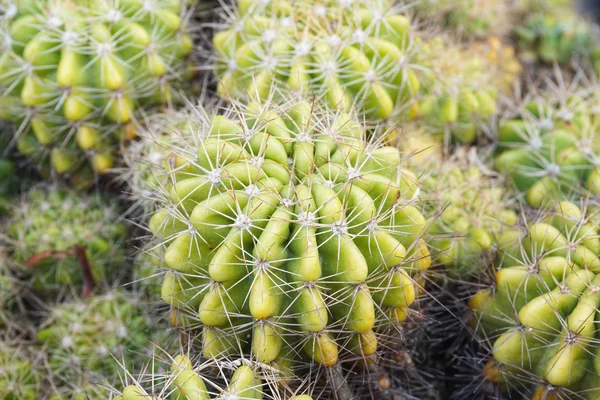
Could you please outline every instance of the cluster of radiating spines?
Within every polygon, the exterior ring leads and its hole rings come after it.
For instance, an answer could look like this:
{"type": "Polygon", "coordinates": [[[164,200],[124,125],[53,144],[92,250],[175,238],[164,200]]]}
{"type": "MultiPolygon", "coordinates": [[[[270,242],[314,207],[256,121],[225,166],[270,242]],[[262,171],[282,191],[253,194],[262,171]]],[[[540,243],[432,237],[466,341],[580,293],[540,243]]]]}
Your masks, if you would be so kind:
{"type": "Polygon", "coordinates": [[[475,316],[473,325],[492,346],[493,360],[486,366],[485,373],[490,379],[514,386],[519,380],[544,386],[537,392],[538,397],[552,387],[557,398],[597,398],[600,369],[600,345],[596,325],[600,303],[600,239],[596,210],[570,202],[564,201],[557,204],[554,210],[523,228],[505,232],[498,237],[499,260],[493,288],[480,290],[470,301],[475,316]],[[561,391],[570,395],[560,395],[561,391]]]}
{"type": "Polygon", "coordinates": [[[596,195],[600,192],[600,177],[598,167],[599,160],[600,100],[595,92],[598,85],[591,85],[581,90],[570,90],[566,93],[546,93],[526,102],[514,116],[503,121],[499,127],[496,169],[512,181],[517,189],[525,193],[527,202],[535,208],[564,197],[596,195]]]}
{"type": "Polygon", "coordinates": [[[17,340],[3,338],[0,342],[0,397],[7,400],[35,400],[41,398],[42,389],[42,375],[38,365],[39,361],[35,357],[26,347],[17,340]]]}
{"type": "Polygon", "coordinates": [[[566,67],[571,61],[581,65],[580,61],[588,62],[596,73],[600,73],[600,46],[598,42],[600,32],[594,24],[578,13],[573,2],[567,2],[566,4],[558,5],[533,7],[534,11],[529,14],[523,23],[515,28],[515,36],[517,45],[523,57],[531,61],[539,61],[549,63],[558,63],[566,67]]]}
{"type": "Polygon", "coordinates": [[[3,117],[12,121],[17,128],[16,141],[19,150],[42,164],[40,170],[74,174],[80,180],[86,180],[94,173],[103,174],[113,166],[119,141],[135,136],[137,130],[136,111],[141,107],[171,103],[176,93],[176,86],[186,75],[187,59],[193,47],[186,25],[188,14],[184,5],[177,1],[161,0],[82,1],[68,0],[54,0],[42,2],[25,1],[8,4],[0,20],[0,101],[3,117]]]}
{"type": "Polygon", "coordinates": [[[33,288],[41,293],[49,293],[77,291],[84,284],[84,290],[88,291],[93,288],[94,282],[113,281],[117,278],[126,257],[123,245],[126,233],[125,223],[119,220],[119,213],[115,204],[107,201],[99,194],[89,195],[81,194],[72,190],[44,186],[32,188],[12,209],[2,238],[6,240],[12,261],[21,267],[17,270],[26,277],[30,277],[33,288]]]}
{"type": "Polygon", "coordinates": [[[496,114],[498,90],[494,82],[497,67],[487,58],[451,41],[448,37],[438,36],[423,43],[418,57],[419,63],[427,68],[419,73],[422,89],[419,98],[405,113],[411,119],[419,118],[429,130],[448,146],[451,142],[472,143],[487,124],[490,117],[496,114]]]}
{"type": "Polygon", "coordinates": [[[421,182],[432,200],[428,212],[432,220],[428,231],[431,237],[428,241],[438,262],[449,268],[448,273],[455,276],[464,277],[472,273],[480,273],[490,252],[494,250],[494,239],[505,229],[517,224],[518,218],[500,177],[489,169],[471,153],[460,151],[452,158],[442,163],[436,168],[430,171],[430,175],[421,182]]]}
{"type": "Polygon", "coordinates": [[[118,289],[104,294],[60,304],[50,309],[37,334],[37,338],[47,359],[45,363],[54,386],[51,391],[56,393],[59,399],[108,399],[107,388],[119,381],[123,366],[134,371],[143,364],[147,349],[151,347],[151,323],[143,311],[143,306],[134,294],[118,289]]]}
{"type": "Polygon", "coordinates": [[[511,19],[516,9],[509,1],[497,0],[425,0],[412,3],[405,0],[404,3],[413,4],[418,15],[426,20],[437,20],[439,24],[455,33],[466,40],[480,39],[495,35],[502,35],[511,30],[511,19]]]}
{"type": "Polygon", "coordinates": [[[130,375],[126,381],[132,382],[126,386],[113,399],[118,400],[142,400],[151,397],[158,400],[175,399],[183,400],[238,399],[257,399],[270,398],[279,400],[312,400],[311,396],[304,394],[296,394],[300,389],[293,390],[288,387],[279,386],[259,370],[249,360],[240,360],[222,363],[216,365],[210,361],[195,365],[187,355],[181,353],[166,360],[156,360],[160,373],[149,373],[136,376],[130,375]],[[206,374],[213,375],[213,371],[217,372],[217,379],[213,376],[206,376],[206,374]]]}
{"type": "Polygon", "coordinates": [[[331,107],[348,110],[354,107],[369,117],[378,119],[390,117],[396,110],[405,108],[408,100],[420,89],[415,67],[410,61],[416,46],[408,17],[402,14],[403,9],[386,0],[368,1],[361,0],[291,1],[270,1],[240,0],[234,10],[229,10],[223,29],[215,35],[213,42],[217,57],[216,66],[220,95],[226,99],[253,96],[268,98],[274,85],[288,91],[301,91],[313,95],[331,107]]]}
{"type": "Polygon", "coordinates": [[[292,368],[294,359],[309,358],[319,365],[332,366],[347,352],[363,358],[376,352],[378,328],[394,326],[404,321],[417,293],[417,277],[430,263],[427,245],[419,237],[427,222],[414,204],[419,192],[416,177],[403,168],[399,150],[366,140],[363,126],[349,114],[315,109],[300,100],[281,107],[252,103],[245,109],[232,109],[227,116],[215,116],[208,131],[196,132],[195,143],[198,151],[193,156],[173,154],[173,183],[162,207],[151,219],[150,228],[167,246],[164,257],[165,267],[170,268],[162,283],[162,298],[183,312],[193,327],[202,329],[203,354],[207,357],[221,357],[242,352],[250,358],[283,370],[292,368]]]}

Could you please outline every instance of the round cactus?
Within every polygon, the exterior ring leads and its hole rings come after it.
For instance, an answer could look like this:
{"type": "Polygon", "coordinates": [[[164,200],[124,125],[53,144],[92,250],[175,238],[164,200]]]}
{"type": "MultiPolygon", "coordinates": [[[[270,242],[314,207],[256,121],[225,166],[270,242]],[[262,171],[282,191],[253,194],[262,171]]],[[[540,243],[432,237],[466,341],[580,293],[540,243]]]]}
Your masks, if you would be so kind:
{"type": "Polygon", "coordinates": [[[132,370],[136,370],[144,357],[146,349],[150,347],[150,322],[144,313],[141,302],[131,293],[116,290],[102,295],[61,304],[51,309],[37,334],[37,338],[41,342],[43,351],[47,354],[49,374],[55,381],[58,398],[82,398],[102,399],[107,397],[103,385],[114,384],[120,381],[121,363],[132,370]],[[88,398],[80,394],[87,393],[88,398]]]}
{"type": "Polygon", "coordinates": [[[185,25],[186,9],[179,1],[161,0],[86,1],[68,0],[53,0],[44,2],[22,1],[5,5],[5,11],[0,18],[0,53],[0,83],[3,117],[13,121],[17,127],[18,149],[41,163],[41,170],[48,173],[49,165],[58,174],[71,173],[81,180],[89,178],[91,171],[102,174],[112,167],[119,141],[134,136],[137,129],[135,115],[138,108],[171,102],[175,92],[173,88],[183,78],[192,44],[185,25]]]}
{"type": "Polygon", "coordinates": [[[125,260],[125,251],[122,245],[125,238],[126,227],[120,220],[116,204],[107,202],[99,195],[82,195],[74,191],[53,187],[35,187],[25,194],[19,204],[13,208],[11,217],[7,222],[7,240],[14,262],[22,266],[21,272],[31,277],[33,288],[42,293],[50,293],[60,290],[71,290],[85,281],[85,290],[89,290],[94,281],[115,280],[125,260]],[[91,276],[86,277],[88,271],[91,276]]]}
{"type": "Polygon", "coordinates": [[[495,277],[495,290],[485,289],[478,292],[470,301],[476,317],[474,325],[492,344],[494,360],[487,367],[487,377],[497,380],[503,379],[498,371],[528,382],[538,382],[558,393],[559,389],[571,394],[567,398],[597,398],[600,348],[595,323],[600,304],[599,290],[600,254],[599,228],[593,217],[596,212],[566,201],[558,203],[554,211],[530,223],[527,228],[508,231],[499,237],[499,269],[495,277]]]}
{"type": "Polygon", "coordinates": [[[437,19],[446,28],[448,28],[462,37],[467,39],[487,37],[491,35],[501,35],[508,32],[511,27],[510,23],[514,9],[510,2],[501,0],[425,0],[414,3],[418,15],[430,19],[437,19]]]}
{"type": "Polygon", "coordinates": [[[429,212],[433,217],[429,231],[431,235],[430,244],[438,261],[449,268],[449,274],[461,277],[479,271],[483,263],[482,257],[494,249],[495,239],[503,230],[518,223],[518,217],[511,207],[512,200],[508,198],[499,176],[486,168],[473,150],[468,152],[464,150],[455,152],[452,159],[440,163],[438,167],[430,171],[430,176],[423,180],[423,186],[433,199],[429,212]]]}
{"type": "Polygon", "coordinates": [[[28,352],[26,346],[20,346],[12,341],[1,340],[0,343],[0,397],[7,400],[35,400],[41,398],[42,388],[42,375],[38,369],[38,362],[33,355],[28,352]]]}
{"type": "MultiPolygon", "coordinates": [[[[162,299],[197,316],[188,325],[202,328],[202,348],[204,356],[218,358],[242,352],[246,358],[288,370],[299,356],[323,366],[333,366],[346,352],[361,357],[373,355],[377,349],[378,330],[397,325],[405,319],[418,291],[416,280],[430,262],[427,246],[420,238],[426,220],[415,205],[419,191],[416,177],[403,167],[399,150],[366,139],[363,126],[349,114],[324,110],[299,100],[285,102],[283,107],[268,103],[252,102],[245,108],[238,105],[211,120],[210,129],[194,132],[195,157],[172,155],[173,181],[168,187],[168,196],[150,221],[150,228],[167,246],[164,257],[165,265],[170,271],[162,282],[162,299]]],[[[193,109],[188,118],[196,118],[193,109]]]]}
{"type": "Polygon", "coordinates": [[[355,106],[371,118],[388,118],[396,109],[400,109],[419,87],[418,79],[409,62],[414,39],[410,31],[410,20],[389,0],[368,1],[360,0],[336,1],[270,1],[240,0],[236,9],[229,12],[224,28],[215,35],[213,42],[217,58],[216,68],[219,81],[219,92],[225,99],[255,96],[265,99],[272,95],[272,87],[304,91],[321,99],[330,106],[347,110],[355,106]]]}
{"type": "Polygon", "coordinates": [[[498,155],[496,161],[496,169],[511,180],[518,190],[525,192],[527,201],[531,206],[538,207],[566,196],[586,196],[588,192],[594,195],[600,193],[600,176],[597,167],[599,161],[597,132],[600,132],[600,102],[596,93],[597,85],[592,85],[588,88],[571,88],[561,89],[555,93],[551,91],[525,103],[514,117],[505,120],[501,123],[498,134],[498,155]]]}
{"type": "Polygon", "coordinates": [[[439,36],[423,44],[419,57],[420,63],[428,68],[419,75],[423,86],[419,100],[407,112],[410,119],[420,118],[432,133],[440,138],[447,146],[450,142],[467,143],[474,142],[489,120],[497,111],[496,99],[499,93],[494,80],[499,71],[486,57],[452,42],[447,37],[439,36]]]}

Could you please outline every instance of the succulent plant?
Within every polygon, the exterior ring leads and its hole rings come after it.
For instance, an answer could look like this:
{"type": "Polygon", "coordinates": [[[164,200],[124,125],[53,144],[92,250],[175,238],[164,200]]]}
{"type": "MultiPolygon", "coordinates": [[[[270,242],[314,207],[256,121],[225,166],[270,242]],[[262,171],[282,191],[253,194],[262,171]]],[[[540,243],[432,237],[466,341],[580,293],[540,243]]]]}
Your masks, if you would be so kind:
{"type": "Polygon", "coordinates": [[[43,2],[25,1],[4,3],[4,12],[0,17],[0,34],[3,38],[0,48],[0,100],[3,110],[2,117],[14,122],[17,127],[18,149],[41,164],[40,171],[47,173],[50,169],[59,174],[72,174],[76,184],[83,184],[94,174],[106,173],[114,164],[119,141],[134,137],[137,129],[136,115],[137,109],[173,102],[176,87],[186,74],[187,58],[193,46],[185,23],[187,19],[186,8],[181,2],[168,0],[103,0],[97,1],[53,0],[43,2]]]}
{"type": "Polygon", "coordinates": [[[39,186],[31,189],[12,210],[12,214],[7,222],[6,235],[8,246],[14,262],[22,266],[19,270],[26,276],[30,276],[33,288],[41,293],[54,293],[58,291],[72,291],[83,282],[86,290],[92,289],[93,282],[112,281],[116,280],[125,260],[125,250],[122,245],[125,239],[126,227],[120,219],[116,204],[106,201],[100,194],[90,195],[80,194],[73,190],[47,186],[39,186]],[[89,272],[91,276],[85,276],[89,272]]]}
{"type": "Polygon", "coordinates": [[[587,57],[596,73],[600,75],[600,46],[598,42],[600,32],[594,24],[578,14],[573,5],[569,4],[561,7],[544,7],[542,11],[534,12],[527,17],[524,23],[515,29],[516,42],[521,52],[526,59],[548,63],[558,63],[565,66],[581,57],[587,57]]]}
{"type": "Polygon", "coordinates": [[[585,205],[563,201],[550,213],[544,213],[540,219],[529,219],[526,227],[504,232],[499,238],[499,269],[495,275],[494,289],[482,289],[470,300],[475,316],[474,325],[483,336],[492,343],[493,359],[486,368],[488,379],[510,382],[520,380],[537,383],[544,387],[537,390],[538,399],[548,388],[552,388],[558,398],[563,398],[559,393],[564,392],[567,398],[597,398],[599,394],[597,385],[599,348],[595,325],[600,299],[598,292],[600,265],[600,246],[595,211],[585,205]]]}
{"type": "Polygon", "coordinates": [[[495,0],[425,0],[414,3],[417,14],[429,20],[431,19],[438,20],[443,27],[469,40],[476,38],[484,38],[493,35],[501,35],[507,33],[511,28],[510,22],[516,10],[511,1],[495,0]]]}
{"type": "Polygon", "coordinates": [[[0,121],[0,149],[3,149],[0,152],[0,216],[4,214],[10,206],[10,198],[16,193],[16,167],[14,161],[10,158],[7,150],[9,146],[11,134],[8,126],[0,121]]]}
{"type": "MultiPolygon", "coordinates": [[[[174,153],[168,195],[150,221],[150,228],[165,244],[164,266],[170,271],[162,282],[162,298],[175,307],[186,311],[188,328],[202,328],[202,353],[208,358],[238,356],[293,373],[294,359],[331,367],[347,354],[360,357],[374,357],[379,331],[401,323],[406,317],[419,289],[420,274],[430,266],[428,247],[420,238],[426,221],[416,206],[419,192],[417,177],[402,167],[402,159],[397,148],[384,146],[379,140],[367,140],[363,125],[348,113],[327,110],[300,100],[279,104],[267,102],[252,102],[246,107],[239,104],[212,118],[209,129],[194,132],[194,155],[174,153]]],[[[199,114],[192,110],[188,118],[194,119],[199,114]]]]}
{"type": "Polygon", "coordinates": [[[42,375],[39,369],[35,358],[24,344],[20,344],[14,340],[3,340],[0,341],[0,397],[7,400],[35,400],[41,398],[42,388],[42,375]]]}
{"type": "Polygon", "coordinates": [[[48,374],[54,381],[57,398],[86,399],[107,399],[105,385],[115,384],[120,378],[123,367],[134,370],[140,366],[150,345],[151,335],[151,323],[143,311],[143,305],[135,295],[121,290],[114,290],[107,293],[60,304],[50,309],[46,318],[38,332],[37,337],[47,358],[48,374]]]}
{"type": "Polygon", "coordinates": [[[600,182],[597,168],[599,144],[597,134],[600,130],[600,100],[596,92],[597,84],[588,83],[565,88],[552,89],[542,93],[524,104],[512,118],[505,119],[500,126],[498,134],[498,155],[496,161],[496,169],[510,179],[518,190],[526,193],[526,200],[532,207],[539,207],[565,197],[584,197],[600,193],[600,182]]]}
{"type": "Polygon", "coordinates": [[[435,135],[446,145],[452,142],[473,143],[488,122],[489,118],[497,113],[497,103],[498,90],[494,78],[501,73],[491,60],[472,50],[452,41],[448,37],[437,36],[422,45],[418,57],[418,62],[427,68],[418,75],[422,84],[421,96],[405,114],[410,119],[419,118],[430,132],[435,135]]]}
{"type": "Polygon", "coordinates": [[[432,238],[428,240],[437,261],[448,267],[448,273],[455,276],[464,277],[472,273],[478,273],[485,264],[482,259],[488,253],[495,249],[495,239],[503,230],[511,227],[518,222],[518,217],[512,206],[513,200],[508,197],[501,178],[486,167],[473,150],[458,149],[451,159],[442,162],[431,170],[428,177],[422,180],[422,185],[433,201],[427,214],[433,216],[429,232],[432,238]]]}
{"type": "Polygon", "coordinates": [[[268,100],[274,85],[286,91],[297,90],[310,93],[330,106],[346,110],[355,107],[371,118],[388,118],[398,109],[402,109],[420,86],[410,59],[414,50],[415,39],[410,31],[410,20],[402,13],[403,9],[386,0],[369,1],[359,0],[337,1],[330,0],[274,1],[240,0],[234,10],[227,10],[223,29],[214,36],[213,45],[217,56],[216,69],[219,81],[219,93],[225,98],[258,97],[268,100]]]}

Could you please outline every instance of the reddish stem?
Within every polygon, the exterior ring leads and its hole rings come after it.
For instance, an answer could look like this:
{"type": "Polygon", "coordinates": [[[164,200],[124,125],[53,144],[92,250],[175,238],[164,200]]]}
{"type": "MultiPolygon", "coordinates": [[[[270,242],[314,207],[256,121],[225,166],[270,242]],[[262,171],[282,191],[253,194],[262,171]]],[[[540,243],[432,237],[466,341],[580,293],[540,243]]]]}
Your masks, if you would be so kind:
{"type": "Polygon", "coordinates": [[[92,293],[96,286],[96,283],[92,273],[90,264],[86,254],[85,248],[79,244],[74,247],[75,256],[76,254],[82,271],[82,275],[84,280],[84,286],[82,290],[82,297],[87,298],[92,293]]]}

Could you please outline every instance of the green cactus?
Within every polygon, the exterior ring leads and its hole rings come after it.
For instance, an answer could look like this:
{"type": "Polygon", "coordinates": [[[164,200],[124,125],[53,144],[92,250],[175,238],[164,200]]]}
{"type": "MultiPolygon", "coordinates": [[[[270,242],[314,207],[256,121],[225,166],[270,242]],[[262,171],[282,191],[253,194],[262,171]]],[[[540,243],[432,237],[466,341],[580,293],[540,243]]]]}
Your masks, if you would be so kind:
{"type": "Polygon", "coordinates": [[[547,7],[538,12],[534,12],[526,18],[525,22],[515,29],[516,43],[525,58],[535,61],[539,61],[547,63],[558,63],[564,66],[568,66],[569,62],[576,61],[578,57],[586,56],[591,63],[594,70],[598,75],[600,71],[600,46],[598,40],[600,33],[595,25],[577,13],[572,4],[560,7],[547,7]]]}
{"type": "MultiPolygon", "coordinates": [[[[468,40],[475,38],[484,38],[493,35],[502,35],[511,30],[511,22],[515,9],[511,2],[503,0],[425,0],[414,3],[417,14],[424,17],[429,20],[438,20],[441,25],[464,38],[468,40]]],[[[405,2],[410,4],[410,0],[405,2]]]]}
{"type": "Polygon", "coordinates": [[[528,102],[511,118],[505,120],[501,123],[498,133],[498,155],[496,159],[496,169],[512,181],[518,190],[525,192],[527,203],[534,207],[540,207],[565,197],[584,197],[600,193],[600,176],[597,168],[599,143],[596,133],[600,131],[599,100],[596,91],[597,86],[593,85],[589,88],[582,85],[580,88],[571,87],[543,94],[528,102]]]}
{"type": "Polygon", "coordinates": [[[162,298],[173,306],[187,311],[183,324],[202,328],[202,352],[208,359],[242,354],[249,359],[293,372],[295,362],[304,358],[321,366],[332,366],[347,354],[360,357],[374,357],[379,332],[404,321],[418,291],[420,273],[429,267],[430,260],[427,245],[420,238],[426,221],[416,206],[419,190],[415,175],[401,167],[402,160],[398,149],[367,140],[363,126],[350,114],[329,111],[296,99],[282,105],[252,102],[247,107],[236,105],[223,115],[213,117],[208,130],[194,132],[195,157],[181,157],[173,153],[173,182],[164,190],[168,195],[150,221],[150,228],[167,246],[163,263],[172,271],[163,279],[162,298]]]}
{"type": "Polygon", "coordinates": [[[414,45],[414,36],[410,31],[410,20],[389,0],[366,1],[362,0],[336,1],[331,0],[271,1],[241,0],[235,9],[227,12],[228,18],[223,29],[214,36],[213,44],[217,56],[216,69],[219,81],[219,92],[225,99],[252,96],[266,99],[271,96],[273,85],[286,90],[300,90],[320,98],[330,106],[348,110],[355,107],[371,118],[389,118],[396,109],[401,109],[419,88],[419,83],[409,59],[414,45]]]}
{"type": "Polygon", "coordinates": [[[22,266],[19,270],[26,276],[30,276],[32,286],[37,292],[50,294],[58,291],[69,292],[82,283],[86,266],[82,257],[86,259],[91,273],[91,279],[85,279],[86,291],[93,282],[113,281],[117,278],[125,259],[125,250],[122,245],[125,239],[126,227],[120,219],[116,204],[106,201],[99,195],[82,195],[72,190],[42,186],[35,187],[23,196],[22,201],[13,207],[11,216],[7,223],[6,234],[8,246],[11,251],[14,262],[22,266]]]}
{"type": "Polygon", "coordinates": [[[76,0],[53,0],[41,2],[26,1],[14,2],[3,2],[6,10],[0,17],[0,80],[2,117],[14,122],[17,128],[18,149],[40,163],[40,171],[46,173],[51,169],[58,174],[72,174],[76,184],[85,184],[92,175],[105,173],[113,166],[119,141],[134,137],[138,126],[135,119],[138,108],[171,103],[176,92],[173,86],[177,86],[186,74],[187,58],[193,47],[185,25],[186,8],[179,1],[157,0],[146,2],[142,0],[100,1],[76,0]]]}
{"type": "Polygon", "coordinates": [[[49,374],[55,382],[57,399],[107,399],[105,386],[114,384],[120,381],[120,373],[124,367],[134,371],[141,366],[151,339],[151,322],[144,313],[142,304],[133,293],[128,293],[122,290],[114,290],[105,294],[60,304],[51,309],[37,334],[38,339],[42,346],[42,350],[46,353],[49,374]]]}
{"type": "Polygon", "coordinates": [[[448,146],[451,142],[466,143],[474,142],[489,123],[489,119],[497,113],[498,81],[505,79],[504,71],[489,58],[470,48],[457,44],[443,36],[437,36],[423,44],[418,56],[419,63],[428,68],[419,74],[422,85],[421,96],[406,113],[409,119],[419,118],[429,130],[448,146]]]}
{"type": "Polygon", "coordinates": [[[504,230],[518,223],[518,217],[513,209],[513,201],[508,196],[501,179],[484,165],[473,150],[469,151],[459,149],[454,153],[452,158],[439,164],[439,166],[430,171],[430,176],[423,180],[423,186],[433,201],[429,209],[428,215],[433,215],[429,232],[432,237],[429,242],[438,261],[447,267],[450,275],[464,277],[472,273],[481,273],[481,268],[485,263],[483,257],[495,248],[494,239],[504,230]]]}
{"type": "Polygon", "coordinates": [[[0,398],[8,400],[35,400],[41,398],[42,388],[42,375],[39,369],[39,362],[34,356],[27,346],[8,340],[0,340],[0,398]]]}
{"type": "Polygon", "coordinates": [[[0,216],[4,215],[7,212],[11,202],[10,199],[16,192],[17,180],[15,175],[16,171],[16,167],[14,161],[9,156],[8,151],[10,143],[10,128],[5,124],[0,121],[0,201],[0,216]]]}
{"type": "MultiPolygon", "coordinates": [[[[471,300],[471,306],[476,317],[474,323],[479,332],[492,343],[494,362],[501,365],[503,372],[518,380],[546,382],[547,386],[572,392],[572,398],[597,399],[600,394],[596,384],[600,366],[598,362],[600,351],[595,324],[600,304],[599,288],[600,280],[600,250],[599,227],[593,220],[593,211],[564,200],[557,205],[554,211],[537,220],[531,221],[528,227],[503,233],[498,240],[500,250],[499,269],[495,277],[495,291],[488,289],[480,290],[471,300]]],[[[536,394],[542,399],[543,389],[536,394]]]]}

